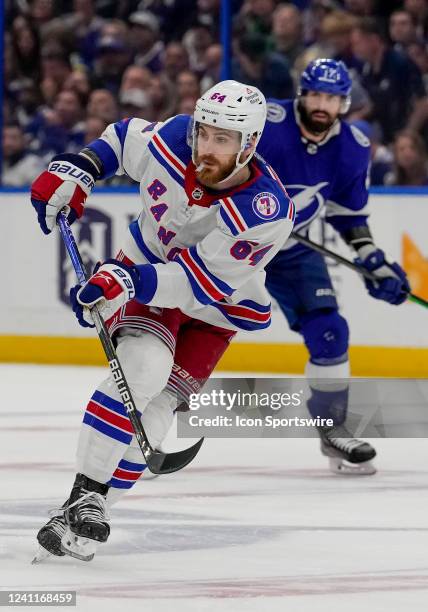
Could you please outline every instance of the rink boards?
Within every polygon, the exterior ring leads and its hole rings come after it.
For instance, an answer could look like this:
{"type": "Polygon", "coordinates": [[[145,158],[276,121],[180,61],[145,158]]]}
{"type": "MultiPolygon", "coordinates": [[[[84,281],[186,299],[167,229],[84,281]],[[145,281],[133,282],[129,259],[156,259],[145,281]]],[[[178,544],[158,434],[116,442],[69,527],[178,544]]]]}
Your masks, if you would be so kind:
{"type": "MultiPolygon", "coordinates": [[[[0,233],[3,250],[3,298],[0,304],[0,361],[53,363],[102,364],[103,358],[95,333],[78,327],[67,303],[68,289],[75,282],[74,273],[62,246],[58,235],[44,236],[39,229],[27,194],[23,191],[3,191],[0,209],[0,233]]],[[[341,308],[350,325],[352,370],[354,375],[401,376],[428,376],[428,310],[409,302],[397,308],[374,300],[367,295],[362,282],[352,271],[333,264],[330,268],[341,308]]],[[[428,298],[428,262],[427,258],[428,190],[401,190],[377,190],[370,195],[371,226],[376,243],[384,249],[390,258],[404,265],[411,281],[413,292],[428,298]]],[[[275,304],[272,325],[266,330],[255,333],[240,333],[221,362],[222,369],[261,372],[302,372],[307,355],[298,335],[290,331],[282,315],[275,304]]],[[[119,191],[99,190],[91,196],[84,223],[74,227],[83,256],[94,262],[112,255],[120,248],[129,221],[138,215],[140,205],[138,194],[125,188],[119,191]]],[[[349,258],[350,253],[329,227],[319,223],[311,233],[311,238],[320,242],[322,233],[327,247],[349,258]]]]}

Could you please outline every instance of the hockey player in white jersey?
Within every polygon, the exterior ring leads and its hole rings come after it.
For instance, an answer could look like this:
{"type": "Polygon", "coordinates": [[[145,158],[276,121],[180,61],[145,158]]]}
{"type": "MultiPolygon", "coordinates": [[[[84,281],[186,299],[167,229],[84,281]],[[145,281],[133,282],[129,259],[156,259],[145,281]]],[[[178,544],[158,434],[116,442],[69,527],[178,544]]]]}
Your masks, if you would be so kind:
{"type": "MultiPolygon", "coordinates": [[[[83,287],[78,286],[71,291],[72,306],[82,326],[92,325],[90,308],[97,303],[117,345],[117,351],[151,445],[157,448],[169,429],[177,403],[200,389],[238,329],[258,330],[270,324],[270,301],[265,286],[264,267],[276,254],[291,231],[294,220],[294,207],[272,169],[254,154],[266,120],[266,101],[259,90],[233,81],[225,81],[216,85],[197,101],[193,117],[181,114],[163,123],[149,123],[141,119],[124,120],[108,127],[100,138],[88,145],[81,153],[55,156],[48,168],[32,185],[31,199],[44,234],[54,230],[58,213],[66,206],[70,223],[83,214],[84,203],[97,179],[125,173],[140,183],[142,209],[138,218],[130,224],[128,238],[117,257],[102,264],[83,287]]],[[[94,391],[84,414],[77,450],[77,475],[68,501],[38,534],[39,543],[51,554],[70,554],[86,561],[93,557],[95,542],[106,542],[110,531],[106,506],[132,487],[145,468],[144,460],[111,375],[94,391]]]]}

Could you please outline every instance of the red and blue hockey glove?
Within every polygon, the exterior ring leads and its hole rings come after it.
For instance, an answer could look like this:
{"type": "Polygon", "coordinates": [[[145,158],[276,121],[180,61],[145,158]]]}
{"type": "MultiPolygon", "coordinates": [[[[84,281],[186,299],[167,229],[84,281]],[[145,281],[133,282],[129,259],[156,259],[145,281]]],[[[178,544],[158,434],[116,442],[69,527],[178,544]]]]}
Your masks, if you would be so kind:
{"type": "Polygon", "coordinates": [[[377,299],[383,300],[391,304],[398,305],[404,302],[407,298],[411,290],[406,274],[398,263],[390,263],[386,261],[384,252],[373,245],[365,245],[358,250],[359,257],[356,262],[377,276],[380,279],[375,281],[370,279],[364,278],[365,285],[370,295],[377,299]]]}
{"type": "Polygon", "coordinates": [[[31,189],[31,202],[37,213],[39,223],[43,232],[48,235],[55,226],[58,213],[64,208],[68,211],[68,222],[71,224],[83,214],[85,200],[91,192],[99,173],[94,163],[84,156],[76,154],[63,154],[53,158],[49,165],[48,170],[43,172],[33,183],[31,189]]]}
{"type": "Polygon", "coordinates": [[[73,310],[80,324],[84,327],[94,327],[90,311],[94,305],[98,305],[100,313],[104,320],[108,320],[127,302],[135,298],[142,303],[150,301],[155,293],[157,285],[157,277],[155,269],[152,265],[129,266],[114,259],[109,259],[101,265],[97,265],[93,274],[83,286],[78,285],[70,290],[70,298],[73,310]]]}

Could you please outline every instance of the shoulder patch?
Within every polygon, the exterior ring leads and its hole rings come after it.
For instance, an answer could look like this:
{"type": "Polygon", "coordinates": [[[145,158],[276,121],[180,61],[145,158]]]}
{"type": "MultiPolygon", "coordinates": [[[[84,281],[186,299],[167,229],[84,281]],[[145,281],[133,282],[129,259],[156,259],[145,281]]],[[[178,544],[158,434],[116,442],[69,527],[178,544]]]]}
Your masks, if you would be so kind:
{"type": "Polygon", "coordinates": [[[252,201],[252,208],[255,214],[260,218],[264,220],[269,220],[274,219],[278,215],[280,210],[280,206],[279,202],[277,198],[273,193],[269,192],[261,192],[254,197],[252,201]]]}
{"type": "Polygon", "coordinates": [[[369,147],[370,145],[370,141],[363,133],[363,132],[356,127],[350,124],[350,128],[353,135],[358,144],[359,144],[363,147],[369,147]]]}
{"type": "Polygon", "coordinates": [[[271,102],[267,102],[267,121],[275,123],[280,123],[285,119],[286,115],[286,111],[283,106],[279,104],[271,102]]]}

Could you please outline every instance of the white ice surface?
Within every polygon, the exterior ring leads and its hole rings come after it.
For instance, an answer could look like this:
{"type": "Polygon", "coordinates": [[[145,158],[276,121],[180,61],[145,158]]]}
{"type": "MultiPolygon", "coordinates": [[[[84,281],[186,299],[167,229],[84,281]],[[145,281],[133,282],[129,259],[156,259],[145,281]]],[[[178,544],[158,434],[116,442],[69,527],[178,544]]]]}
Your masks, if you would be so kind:
{"type": "Polygon", "coordinates": [[[100,368],[82,368],[0,365],[0,388],[3,400],[0,415],[0,590],[76,589],[78,611],[208,612],[383,612],[426,611],[428,607],[428,451],[426,440],[376,440],[378,473],[374,476],[353,478],[330,475],[316,440],[242,440],[212,439],[205,442],[195,462],[182,472],[148,481],[141,480],[112,512],[112,535],[91,563],[52,557],[36,567],[29,564],[36,550],[35,533],[45,521],[48,509],[64,502],[74,477],[74,450],[83,408],[94,386],[105,375],[100,368]]]}

